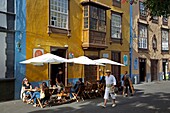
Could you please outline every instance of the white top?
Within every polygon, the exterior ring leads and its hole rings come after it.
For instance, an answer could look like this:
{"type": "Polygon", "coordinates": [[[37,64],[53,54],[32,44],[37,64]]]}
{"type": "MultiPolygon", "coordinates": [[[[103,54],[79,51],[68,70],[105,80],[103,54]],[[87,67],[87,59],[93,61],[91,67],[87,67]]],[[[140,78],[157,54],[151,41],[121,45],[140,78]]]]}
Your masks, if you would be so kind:
{"type": "Polygon", "coordinates": [[[116,80],[114,76],[112,75],[108,76],[105,77],[106,83],[107,84],[112,84],[116,85],[116,80]]]}

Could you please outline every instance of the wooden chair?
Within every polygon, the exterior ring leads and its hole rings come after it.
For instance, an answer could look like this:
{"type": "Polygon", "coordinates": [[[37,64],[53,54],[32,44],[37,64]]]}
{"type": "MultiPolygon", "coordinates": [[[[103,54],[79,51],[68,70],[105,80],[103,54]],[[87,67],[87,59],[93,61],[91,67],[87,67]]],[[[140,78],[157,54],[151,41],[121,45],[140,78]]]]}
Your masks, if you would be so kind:
{"type": "Polygon", "coordinates": [[[39,105],[42,109],[43,107],[43,106],[41,102],[41,99],[39,98],[37,98],[38,103],[38,107],[39,105]]]}
{"type": "Polygon", "coordinates": [[[84,90],[85,92],[85,86],[81,86],[78,90],[78,92],[76,93],[72,93],[73,97],[75,98],[77,102],[81,99],[84,101],[85,94],[84,90]]]}
{"type": "Polygon", "coordinates": [[[38,104],[41,108],[46,107],[44,106],[49,105],[50,107],[49,103],[51,96],[51,94],[49,88],[46,88],[44,92],[45,96],[45,97],[41,99],[39,98],[37,98],[38,104]],[[45,103],[42,102],[47,102],[45,103]]]}
{"type": "Polygon", "coordinates": [[[104,96],[105,86],[104,84],[98,84],[98,89],[97,87],[98,91],[98,93],[102,98],[104,96]]]}
{"type": "Polygon", "coordinates": [[[85,91],[84,91],[87,96],[87,97],[91,99],[93,96],[94,91],[92,89],[93,86],[91,85],[89,85],[85,87],[85,91]]]}
{"type": "Polygon", "coordinates": [[[94,96],[96,97],[100,96],[103,97],[102,90],[103,89],[99,88],[98,84],[95,83],[94,85],[93,83],[92,90],[94,90],[94,96]]]}
{"type": "Polygon", "coordinates": [[[96,98],[98,95],[98,87],[97,83],[93,83],[92,85],[91,94],[93,98],[96,98]]]}
{"type": "Polygon", "coordinates": [[[71,86],[67,86],[64,88],[64,92],[62,93],[64,93],[63,98],[67,101],[69,101],[70,97],[69,93],[70,95],[71,86]]]}

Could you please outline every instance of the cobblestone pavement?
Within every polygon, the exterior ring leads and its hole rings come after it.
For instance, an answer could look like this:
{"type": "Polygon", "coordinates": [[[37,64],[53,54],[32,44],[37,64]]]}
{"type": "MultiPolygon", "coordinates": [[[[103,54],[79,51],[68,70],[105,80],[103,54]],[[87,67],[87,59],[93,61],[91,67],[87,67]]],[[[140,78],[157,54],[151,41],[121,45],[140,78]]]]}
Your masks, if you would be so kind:
{"type": "Polygon", "coordinates": [[[106,108],[102,108],[101,105],[103,104],[103,100],[102,98],[92,99],[88,99],[84,101],[70,103],[56,106],[48,107],[42,109],[37,107],[38,108],[34,108],[32,105],[28,105],[24,103],[20,100],[17,100],[5,102],[1,102],[0,105],[0,113],[57,113],[105,113],[112,113],[110,112],[119,113],[170,113],[170,81],[160,81],[162,82],[157,82],[145,83],[134,85],[136,92],[134,96],[124,97],[120,95],[117,96],[117,106],[113,108],[111,106],[111,100],[109,100],[109,101],[106,108]]]}

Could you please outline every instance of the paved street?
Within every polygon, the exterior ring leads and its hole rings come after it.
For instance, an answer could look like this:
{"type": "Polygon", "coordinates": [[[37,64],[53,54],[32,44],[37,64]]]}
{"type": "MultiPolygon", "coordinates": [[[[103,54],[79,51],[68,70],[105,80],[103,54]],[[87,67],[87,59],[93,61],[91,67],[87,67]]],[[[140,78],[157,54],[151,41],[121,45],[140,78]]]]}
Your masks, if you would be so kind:
{"type": "Polygon", "coordinates": [[[103,101],[103,99],[102,98],[92,99],[88,99],[83,102],[75,102],[68,104],[61,105],[43,108],[44,109],[39,108],[35,108],[31,105],[28,105],[23,103],[19,100],[14,101],[2,102],[0,104],[0,113],[57,113],[93,113],[105,113],[112,113],[110,112],[119,113],[170,113],[170,81],[163,81],[161,82],[156,82],[139,84],[134,86],[136,90],[136,92],[135,96],[131,97],[123,97],[119,95],[118,94],[117,101],[117,106],[114,108],[111,107],[111,100],[108,104],[106,108],[102,108],[101,105],[103,101]]]}

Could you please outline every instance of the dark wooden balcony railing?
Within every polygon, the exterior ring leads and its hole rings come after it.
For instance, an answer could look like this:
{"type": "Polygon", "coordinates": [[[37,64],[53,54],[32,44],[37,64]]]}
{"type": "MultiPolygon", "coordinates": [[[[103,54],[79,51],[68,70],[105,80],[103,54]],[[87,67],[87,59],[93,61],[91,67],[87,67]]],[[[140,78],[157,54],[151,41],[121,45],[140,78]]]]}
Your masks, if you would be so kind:
{"type": "Polygon", "coordinates": [[[84,30],[83,33],[83,45],[82,43],[83,48],[94,48],[103,49],[107,48],[106,39],[106,33],[105,32],[101,32],[89,30],[84,30]]]}

